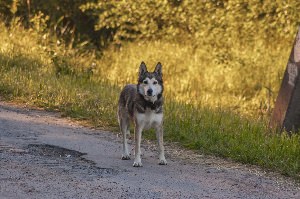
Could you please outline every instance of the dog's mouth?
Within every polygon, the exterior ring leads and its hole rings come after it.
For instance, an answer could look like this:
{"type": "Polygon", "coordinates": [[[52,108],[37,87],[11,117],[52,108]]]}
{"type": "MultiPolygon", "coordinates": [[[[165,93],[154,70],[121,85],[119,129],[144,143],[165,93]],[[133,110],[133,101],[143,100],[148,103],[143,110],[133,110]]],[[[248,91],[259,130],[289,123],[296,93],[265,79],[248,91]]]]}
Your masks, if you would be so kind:
{"type": "Polygon", "coordinates": [[[155,97],[157,95],[150,95],[146,94],[143,96],[148,97],[155,97]]]}
{"type": "Polygon", "coordinates": [[[155,102],[157,99],[156,100],[156,95],[150,95],[152,96],[146,95],[144,95],[144,98],[145,100],[150,102],[155,103],[155,102]]]}

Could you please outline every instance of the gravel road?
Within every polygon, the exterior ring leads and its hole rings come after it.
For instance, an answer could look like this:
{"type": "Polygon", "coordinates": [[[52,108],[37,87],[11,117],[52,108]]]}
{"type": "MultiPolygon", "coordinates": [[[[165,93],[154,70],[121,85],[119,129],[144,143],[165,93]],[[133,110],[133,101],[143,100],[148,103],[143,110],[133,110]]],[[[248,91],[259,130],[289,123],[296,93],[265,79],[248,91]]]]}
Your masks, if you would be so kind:
{"type": "Polygon", "coordinates": [[[177,147],[172,144],[166,144],[166,155],[169,164],[165,166],[158,165],[156,146],[147,141],[143,141],[143,167],[139,168],[132,167],[133,160],[121,160],[121,140],[117,134],[103,131],[90,129],[82,126],[65,118],[61,118],[58,113],[51,113],[40,110],[33,110],[28,108],[0,102],[0,199],[29,198],[42,198],[46,199],[55,198],[155,198],[266,198],[274,199],[279,198],[300,198],[300,186],[289,179],[273,173],[265,172],[255,167],[242,165],[217,158],[200,155],[177,147]]]}

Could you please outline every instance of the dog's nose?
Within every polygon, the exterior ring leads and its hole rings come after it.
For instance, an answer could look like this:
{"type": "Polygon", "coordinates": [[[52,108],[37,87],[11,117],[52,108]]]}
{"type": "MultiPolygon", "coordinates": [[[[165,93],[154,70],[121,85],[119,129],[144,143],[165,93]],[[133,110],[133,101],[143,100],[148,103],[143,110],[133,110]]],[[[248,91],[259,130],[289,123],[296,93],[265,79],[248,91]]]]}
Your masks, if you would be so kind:
{"type": "Polygon", "coordinates": [[[147,95],[150,96],[152,96],[153,92],[153,90],[152,89],[148,89],[147,91],[147,95]]]}

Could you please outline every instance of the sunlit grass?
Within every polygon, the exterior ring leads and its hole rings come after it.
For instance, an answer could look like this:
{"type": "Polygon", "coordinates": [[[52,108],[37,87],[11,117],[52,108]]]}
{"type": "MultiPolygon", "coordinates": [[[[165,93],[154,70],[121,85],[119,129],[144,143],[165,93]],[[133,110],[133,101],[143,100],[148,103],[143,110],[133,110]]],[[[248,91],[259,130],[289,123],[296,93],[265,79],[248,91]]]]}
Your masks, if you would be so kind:
{"type": "Polygon", "coordinates": [[[192,45],[157,41],[153,42],[140,42],[126,44],[119,50],[110,49],[105,52],[103,59],[100,60],[100,65],[96,70],[96,75],[107,79],[111,82],[120,86],[129,83],[136,83],[137,69],[142,59],[152,71],[157,61],[160,61],[163,65],[164,78],[167,98],[186,103],[225,109],[244,115],[257,117],[268,114],[274,103],[288,55],[289,49],[284,54],[281,48],[273,49],[257,45],[255,48],[235,46],[237,48],[227,49],[217,49],[208,45],[196,48],[192,45]]]}
{"type": "MultiPolygon", "coordinates": [[[[281,53],[280,48],[273,51],[242,49],[238,52],[235,48],[229,51],[233,58],[224,60],[220,58],[216,60],[217,52],[213,53],[214,49],[208,46],[201,48],[194,49],[190,46],[166,43],[162,41],[152,42],[127,44],[119,50],[107,49],[101,59],[96,59],[90,54],[79,54],[74,50],[67,50],[62,47],[48,46],[41,45],[39,36],[22,29],[12,32],[0,25],[0,92],[2,99],[18,101],[24,103],[62,112],[63,115],[87,121],[92,126],[117,130],[116,108],[120,89],[124,84],[137,82],[137,69],[142,59],[147,63],[150,70],[154,68],[157,61],[162,61],[166,90],[165,119],[164,123],[165,139],[169,141],[175,141],[188,148],[197,150],[203,153],[216,155],[228,158],[244,163],[255,164],[267,169],[275,170],[300,180],[300,137],[296,135],[289,137],[284,134],[273,134],[269,132],[264,120],[258,119],[260,115],[266,115],[269,97],[266,87],[274,91],[278,90],[280,79],[285,62],[286,53],[281,53]]],[[[270,102],[276,97],[272,93],[270,102]]]]}

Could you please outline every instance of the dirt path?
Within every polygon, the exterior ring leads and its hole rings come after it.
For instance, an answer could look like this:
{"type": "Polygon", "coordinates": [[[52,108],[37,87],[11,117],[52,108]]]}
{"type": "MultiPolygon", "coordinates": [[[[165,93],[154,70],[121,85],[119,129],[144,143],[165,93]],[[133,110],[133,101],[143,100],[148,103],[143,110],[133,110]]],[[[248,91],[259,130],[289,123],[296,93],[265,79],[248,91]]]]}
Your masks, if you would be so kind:
{"type": "Polygon", "coordinates": [[[299,185],[294,184],[291,180],[277,177],[273,174],[267,174],[257,169],[229,162],[216,158],[202,156],[193,154],[169,145],[166,145],[168,166],[159,166],[155,148],[151,143],[143,143],[144,154],[143,161],[144,168],[132,168],[132,160],[127,161],[121,160],[121,139],[115,134],[86,128],[64,119],[60,118],[57,114],[17,107],[0,101],[0,199],[13,198],[126,198],[271,198],[300,198],[300,192],[299,185]]]}

